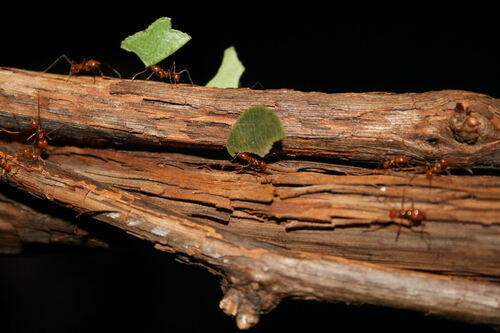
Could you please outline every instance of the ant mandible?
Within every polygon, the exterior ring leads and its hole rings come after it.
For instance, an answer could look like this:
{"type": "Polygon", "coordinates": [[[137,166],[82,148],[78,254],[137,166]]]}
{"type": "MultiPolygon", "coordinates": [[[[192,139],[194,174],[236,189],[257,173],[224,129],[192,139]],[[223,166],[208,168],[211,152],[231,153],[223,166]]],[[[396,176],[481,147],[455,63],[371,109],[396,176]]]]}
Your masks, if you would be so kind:
{"type": "MultiPolygon", "coordinates": [[[[103,72],[101,68],[102,63],[94,59],[87,60],[85,59],[80,63],[70,59],[64,54],[60,55],[51,65],[43,71],[46,72],[62,59],[64,59],[70,64],[70,68],[69,75],[76,74],[80,72],[88,72],[92,71],[94,75],[94,80],[95,82],[95,77],[98,73],[102,77],[104,76],[103,72]]],[[[117,70],[110,66],[106,65],[108,67],[121,79],[121,74],[117,70]]]]}
{"type": "Polygon", "coordinates": [[[240,153],[238,153],[233,160],[239,157],[244,160],[247,161],[249,167],[257,171],[265,171],[267,167],[267,165],[264,161],[253,156],[250,153],[244,152],[240,153]]]}
{"type": "Polygon", "coordinates": [[[138,75],[143,73],[149,69],[152,73],[144,80],[147,80],[151,78],[151,76],[155,75],[161,80],[165,79],[169,79],[171,84],[176,84],[180,81],[181,75],[184,71],[187,75],[191,84],[193,85],[193,83],[188,70],[184,69],[179,72],[175,72],[175,62],[174,62],[171,69],[165,70],[158,65],[154,65],[150,66],[143,71],[136,74],[132,77],[133,81],[138,75]]]}

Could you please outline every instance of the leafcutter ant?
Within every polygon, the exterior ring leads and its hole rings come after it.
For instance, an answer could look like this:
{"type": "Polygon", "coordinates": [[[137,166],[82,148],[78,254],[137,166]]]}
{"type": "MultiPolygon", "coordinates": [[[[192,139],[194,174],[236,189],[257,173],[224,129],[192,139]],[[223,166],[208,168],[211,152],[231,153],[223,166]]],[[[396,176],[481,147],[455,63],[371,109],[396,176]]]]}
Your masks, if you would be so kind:
{"type": "Polygon", "coordinates": [[[426,172],[426,178],[431,179],[434,174],[440,174],[445,173],[443,172],[449,173],[450,163],[447,159],[442,158],[440,159],[436,159],[434,165],[432,166],[427,165],[426,172]]]}
{"type": "MultiPolygon", "coordinates": [[[[49,144],[49,140],[55,139],[50,135],[65,125],[63,123],[49,132],[46,132],[42,127],[40,115],[40,96],[38,93],[38,102],[37,106],[38,116],[38,120],[31,119],[30,124],[31,130],[35,131],[25,140],[29,141],[33,138],[33,149],[30,153],[29,149],[24,149],[21,154],[24,157],[28,157],[32,160],[36,160],[35,156],[41,156],[46,150],[49,144]],[[35,153],[38,148],[39,154],[35,153]]],[[[19,131],[10,131],[2,129],[2,130],[11,134],[17,134],[22,133],[20,124],[15,114],[12,114],[17,124],[19,131]]]]}
{"type": "Polygon", "coordinates": [[[18,156],[18,160],[20,158],[24,161],[25,161],[30,165],[28,166],[32,166],[32,164],[36,162],[40,162],[44,163],[44,161],[38,153],[28,148],[26,148],[15,154],[18,156]]]}
{"type": "MultiPolygon", "coordinates": [[[[46,72],[59,62],[61,59],[65,59],[70,65],[69,75],[73,75],[82,72],[92,72],[94,76],[94,83],[96,75],[105,76],[101,68],[102,63],[94,59],[84,60],[79,63],[73,60],[71,60],[64,54],[60,55],[51,65],[43,71],[46,72]]],[[[105,64],[108,68],[112,70],[120,79],[122,75],[115,69],[109,65],[105,64]]]]}
{"type": "MultiPolygon", "coordinates": [[[[425,213],[421,210],[414,207],[412,203],[412,207],[408,209],[403,208],[399,209],[391,209],[389,216],[392,219],[399,218],[407,220],[410,228],[421,225],[423,220],[425,219],[425,213]]],[[[402,223],[398,223],[399,225],[397,234],[396,241],[398,240],[402,223]]]]}
{"type": "Polygon", "coordinates": [[[428,162],[425,168],[425,173],[426,177],[429,181],[429,189],[430,189],[433,176],[442,174],[446,172],[449,176],[450,172],[449,171],[451,164],[448,159],[441,158],[440,159],[436,159],[433,165],[430,165],[428,162]]]}
{"type": "MultiPolygon", "coordinates": [[[[2,155],[4,156],[0,156],[0,169],[2,169],[2,173],[0,175],[0,180],[7,172],[7,174],[11,172],[12,170],[12,166],[8,161],[8,157],[12,158],[12,156],[4,153],[2,151],[2,155]]],[[[10,175],[10,178],[17,183],[19,183],[18,182],[14,176],[17,174],[17,170],[15,173],[10,175]]]]}
{"type": "Polygon", "coordinates": [[[184,69],[179,72],[176,72],[175,67],[175,62],[174,62],[171,69],[165,70],[158,65],[153,65],[138,73],[133,76],[132,79],[133,80],[139,75],[147,71],[148,69],[151,70],[151,74],[144,80],[150,80],[151,76],[155,75],[162,80],[169,79],[171,84],[177,84],[180,80],[182,73],[186,73],[192,86],[193,82],[187,69],[184,69]]]}
{"type": "Polygon", "coordinates": [[[237,153],[233,161],[237,158],[239,157],[243,160],[247,161],[247,166],[256,171],[265,171],[267,168],[267,163],[262,160],[256,157],[255,158],[252,154],[245,152],[241,152],[243,153],[237,153]]]}
{"type": "Polygon", "coordinates": [[[409,162],[408,158],[402,155],[400,155],[392,159],[381,161],[379,164],[379,168],[380,166],[384,169],[388,169],[394,166],[394,167],[399,168],[407,167],[409,166],[409,162]]]}
{"type": "Polygon", "coordinates": [[[406,220],[407,224],[401,221],[397,222],[399,226],[398,225],[398,229],[395,241],[397,241],[400,235],[401,227],[403,224],[407,226],[411,229],[414,227],[422,225],[423,220],[425,220],[426,216],[424,212],[420,209],[414,207],[413,200],[412,203],[411,208],[404,208],[405,191],[406,189],[403,190],[401,205],[401,209],[391,209],[389,213],[389,218],[393,219],[401,219],[406,220]]]}
{"type": "Polygon", "coordinates": [[[3,154],[3,156],[1,156],[0,163],[0,167],[2,170],[2,176],[6,171],[7,173],[10,172],[12,170],[12,166],[8,163],[7,156],[9,155],[3,154]]]}

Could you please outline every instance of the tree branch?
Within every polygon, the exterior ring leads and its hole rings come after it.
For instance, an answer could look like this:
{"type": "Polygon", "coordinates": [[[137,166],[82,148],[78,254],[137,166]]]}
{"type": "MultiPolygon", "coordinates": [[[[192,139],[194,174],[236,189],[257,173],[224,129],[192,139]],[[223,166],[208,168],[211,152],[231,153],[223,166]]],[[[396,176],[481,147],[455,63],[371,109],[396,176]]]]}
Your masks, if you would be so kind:
{"type": "Polygon", "coordinates": [[[455,168],[451,174],[426,178],[424,161],[446,156],[455,166],[489,168],[494,171],[500,165],[498,119],[498,101],[483,95],[458,91],[448,91],[419,94],[339,94],[305,93],[286,90],[256,91],[245,89],[214,89],[149,82],[85,77],[70,77],[2,68],[0,72],[0,128],[15,132],[37,116],[38,94],[43,128],[48,131],[61,126],[46,159],[30,159],[19,153],[25,146],[26,135],[5,134],[4,139],[19,139],[0,147],[0,160],[12,167],[4,170],[2,180],[26,192],[68,208],[77,216],[86,214],[155,243],[158,249],[173,252],[220,275],[225,293],[220,307],[227,313],[236,317],[239,328],[247,328],[257,323],[259,314],[269,312],[285,297],[373,304],[411,309],[472,322],[498,326],[500,322],[499,249],[500,178],[496,175],[472,175],[455,168]],[[269,173],[258,173],[236,167],[223,151],[227,132],[240,113],[253,104],[263,104],[275,109],[283,122],[287,136],[279,150],[280,160],[270,164],[269,173]],[[422,227],[410,227],[407,221],[388,217],[391,209],[401,209],[402,205],[418,207],[427,214],[422,227]],[[413,156],[412,167],[390,171],[372,169],[385,154],[413,156]],[[371,166],[346,164],[344,160],[373,162],[371,166]],[[402,234],[395,240],[399,227],[402,234]]]}
{"type": "Polygon", "coordinates": [[[227,131],[243,110],[258,103],[273,108],[283,121],[287,136],[283,141],[281,154],[289,156],[308,156],[351,159],[358,161],[378,161],[384,154],[401,155],[422,160],[431,160],[435,158],[447,158],[457,166],[500,166],[500,101],[484,95],[461,91],[445,91],[416,94],[367,93],[361,94],[346,94],[306,93],[288,90],[255,91],[247,89],[218,89],[164,84],[159,88],[159,82],[109,79],[94,81],[92,77],[62,76],[4,68],[0,72],[0,84],[3,88],[0,104],[2,111],[0,122],[9,129],[17,130],[17,125],[12,118],[13,113],[26,125],[36,113],[38,101],[36,92],[40,91],[43,99],[40,111],[49,129],[62,123],[61,137],[81,143],[112,143],[116,145],[137,144],[156,146],[207,148],[224,149],[227,131]],[[463,108],[457,108],[459,102],[463,108]]]}

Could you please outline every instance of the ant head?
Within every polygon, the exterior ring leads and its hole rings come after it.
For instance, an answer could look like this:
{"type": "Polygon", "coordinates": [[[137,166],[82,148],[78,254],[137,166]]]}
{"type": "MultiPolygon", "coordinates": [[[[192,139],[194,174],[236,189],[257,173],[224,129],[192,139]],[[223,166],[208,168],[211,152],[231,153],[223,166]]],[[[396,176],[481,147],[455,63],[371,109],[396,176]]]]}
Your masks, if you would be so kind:
{"type": "Polygon", "coordinates": [[[250,155],[248,153],[244,152],[243,153],[239,153],[237,154],[240,158],[244,160],[248,160],[250,157],[250,155]]]}
{"type": "Polygon", "coordinates": [[[408,213],[408,216],[413,226],[417,226],[420,225],[425,218],[425,213],[422,211],[416,208],[412,208],[408,213]]]}
{"type": "Polygon", "coordinates": [[[160,66],[156,65],[151,65],[153,66],[150,66],[151,71],[155,73],[162,72],[163,70],[160,66]]]}
{"type": "Polygon", "coordinates": [[[91,68],[96,68],[100,66],[102,64],[98,61],[93,59],[91,59],[86,62],[86,65],[91,68]]]}
{"type": "Polygon", "coordinates": [[[399,210],[393,209],[391,209],[389,215],[390,218],[395,218],[399,216],[399,210]]]}
{"type": "Polygon", "coordinates": [[[32,119],[30,123],[30,125],[34,130],[38,129],[38,124],[39,126],[38,122],[34,119],[32,119]]]}
{"type": "Polygon", "coordinates": [[[439,165],[443,168],[443,167],[445,168],[450,166],[450,162],[448,160],[444,159],[440,159],[438,162],[439,165]]]}
{"type": "Polygon", "coordinates": [[[383,162],[382,166],[384,169],[388,169],[391,165],[392,161],[388,160],[387,160],[383,162]]]}
{"type": "Polygon", "coordinates": [[[406,164],[408,163],[408,159],[404,156],[400,155],[401,156],[397,156],[394,160],[394,164],[406,164]]]}

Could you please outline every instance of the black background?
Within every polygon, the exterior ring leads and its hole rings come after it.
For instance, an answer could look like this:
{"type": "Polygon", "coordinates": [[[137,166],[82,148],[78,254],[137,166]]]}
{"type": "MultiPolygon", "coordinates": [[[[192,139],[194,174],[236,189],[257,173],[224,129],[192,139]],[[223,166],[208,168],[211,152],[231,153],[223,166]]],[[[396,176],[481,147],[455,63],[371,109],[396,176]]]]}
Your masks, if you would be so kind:
{"type": "MultiPolygon", "coordinates": [[[[187,67],[195,84],[203,85],[217,72],[224,48],[234,45],[246,69],[241,84],[248,87],[258,81],[267,89],[280,88],[333,93],[378,91],[401,92],[420,92],[445,89],[464,89],[500,98],[498,39],[498,22],[495,8],[466,6],[441,9],[415,6],[367,8],[362,2],[348,9],[333,4],[308,2],[292,8],[287,2],[286,7],[268,8],[272,3],[235,2],[227,7],[189,3],[182,5],[165,2],[129,4],[125,3],[105,4],[79,2],[73,3],[26,5],[2,9],[0,65],[42,71],[63,52],[75,60],[94,58],[110,64],[128,78],[144,68],[136,55],[120,49],[120,43],[125,37],[145,28],[159,17],[165,16],[173,18],[173,27],[191,35],[192,40],[161,64],[168,68],[174,59],[178,70],[187,67]]],[[[174,262],[172,256],[151,249],[149,245],[114,230],[121,243],[112,250],[92,250],[67,247],[36,247],[26,244],[26,255],[0,257],[0,331],[5,332],[84,332],[102,330],[121,332],[144,331],[237,331],[234,321],[219,310],[218,303],[222,295],[217,278],[203,269],[174,262]]],[[[252,331],[306,329],[411,331],[435,329],[454,331],[490,331],[482,327],[427,317],[418,313],[367,306],[350,306],[286,300],[269,314],[262,316],[261,321],[252,331]]],[[[65,74],[69,69],[63,64],[53,70],[65,74]]]]}

